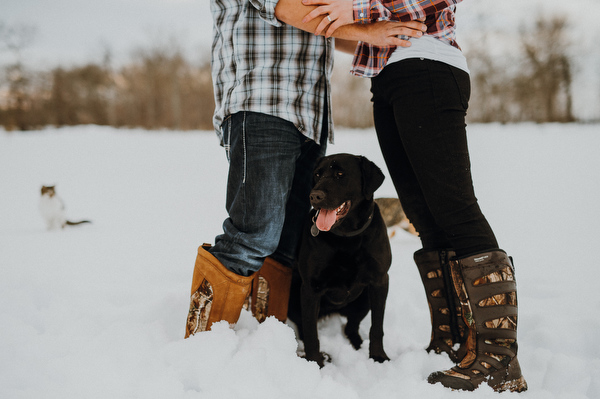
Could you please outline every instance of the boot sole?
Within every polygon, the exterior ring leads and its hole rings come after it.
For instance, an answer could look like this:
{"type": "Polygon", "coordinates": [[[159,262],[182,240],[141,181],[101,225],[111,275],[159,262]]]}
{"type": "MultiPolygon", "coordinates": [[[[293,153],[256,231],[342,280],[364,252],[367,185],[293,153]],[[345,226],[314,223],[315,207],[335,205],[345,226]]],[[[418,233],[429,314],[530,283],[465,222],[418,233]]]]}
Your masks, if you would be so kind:
{"type": "Polygon", "coordinates": [[[495,390],[493,391],[500,392],[508,391],[513,392],[522,392],[527,390],[528,388],[526,381],[522,375],[521,377],[516,380],[506,381],[492,388],[495,390]]]}

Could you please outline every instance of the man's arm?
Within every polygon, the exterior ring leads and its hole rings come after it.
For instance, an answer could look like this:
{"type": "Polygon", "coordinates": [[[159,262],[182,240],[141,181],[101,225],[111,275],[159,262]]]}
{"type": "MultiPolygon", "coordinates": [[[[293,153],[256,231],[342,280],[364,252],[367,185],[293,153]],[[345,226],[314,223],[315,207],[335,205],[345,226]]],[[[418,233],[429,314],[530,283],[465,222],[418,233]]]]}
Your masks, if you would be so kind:
{"type": "Polygon", "coordinates": [[[346,53],[350,54],[354,54],[355,51],[358,43],[355,41],[336,38],[335,41],[335,50],[346,53]]]}
{"type": "Polygon", "coordinates": [[[318,25],[325,17],[323,16],[319,16],[308,22],[303,21],[304,16],[313,10],[317,8],[317,6],[304,6],[300,0],[279,0],[275,8],[275,15],[277,19],[287,24],[311,33],[315,32],[318,25]]]}
{"type": "MultiPolygon", "coordinates": [[[[341,26],[334,31],[332,37],[354,41],[363,41],[378,46],[398,46],[407,47],[411,45],[409,41],[398,38],[399,35],[414,37],[419,37],[427,30],[426,26],[418,21],[400,22],[383,21],[367,24],[349,24],[341,26]]],[[[316,8],[316,6],[306,6],[302,4],[301,0],[279,0],[275,10],[276,17],[281,21],[287,24],[311,33],[315,32],[321,22],[325,21],[327,16],[319,16],[304,23],[304,18],[308,13],[316,8]]]]}

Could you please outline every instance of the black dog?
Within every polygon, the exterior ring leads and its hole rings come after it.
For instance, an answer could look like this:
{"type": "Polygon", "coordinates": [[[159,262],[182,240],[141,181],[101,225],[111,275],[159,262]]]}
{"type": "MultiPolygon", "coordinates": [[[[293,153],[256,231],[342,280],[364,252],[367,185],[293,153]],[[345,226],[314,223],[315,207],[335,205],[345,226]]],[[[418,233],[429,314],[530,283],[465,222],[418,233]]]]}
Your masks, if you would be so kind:
{"type": "Polygon", "coordinates": [[[371,310],[372,314],[372,324],[370,332],[370,358],[380,362],[389,360],[383,348],[383,323],[385,306],[388,290],[388,270],[391,264],[391,251],[386,227],[374,198],[374,192],[383,183],[384,175],[376,165],[364,157],[347,154],[337,154],[322,158],[317,164],[314,174],[314,187],[310,194],[310,201],[313,208],[304,227],[291,289],[288,316],[298,327],[300,339],[304,341],[306,359],[317,362],[322,368],[326,355],[321,353],[317,330],[317,318],[336,312],[348,318],[344,331],[354,348],[358,350],[363,342],[359,334],[359,324],[371,310]]]}

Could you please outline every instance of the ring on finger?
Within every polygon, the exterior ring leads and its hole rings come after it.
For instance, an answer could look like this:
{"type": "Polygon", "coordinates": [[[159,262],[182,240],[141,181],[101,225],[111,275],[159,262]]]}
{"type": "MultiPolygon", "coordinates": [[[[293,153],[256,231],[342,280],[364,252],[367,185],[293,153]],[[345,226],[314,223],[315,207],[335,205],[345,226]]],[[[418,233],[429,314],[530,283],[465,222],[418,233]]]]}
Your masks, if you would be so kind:
{"type": "Polygon", "coordinates": [[[329,22],[333,22],[330,16],[331,15],[327,15],[327,17],[326,17],[329,22]]]}

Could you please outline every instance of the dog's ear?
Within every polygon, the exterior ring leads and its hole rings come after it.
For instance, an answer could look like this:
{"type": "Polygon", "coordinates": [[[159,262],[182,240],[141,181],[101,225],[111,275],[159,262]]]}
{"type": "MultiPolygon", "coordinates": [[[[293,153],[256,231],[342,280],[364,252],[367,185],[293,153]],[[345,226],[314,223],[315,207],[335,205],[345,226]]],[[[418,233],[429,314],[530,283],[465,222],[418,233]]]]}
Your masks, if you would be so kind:
{"type": "Polygon", "coordinates": [[[371,161],[364,157],[360,155],[359,160],[361,166],[362,174],[362,187],[363,193],[366,199],[369,200],[373,199],[375,191],[380,187],[383,182],[385,178],[383,173],[380,168],[371,161]]]}

